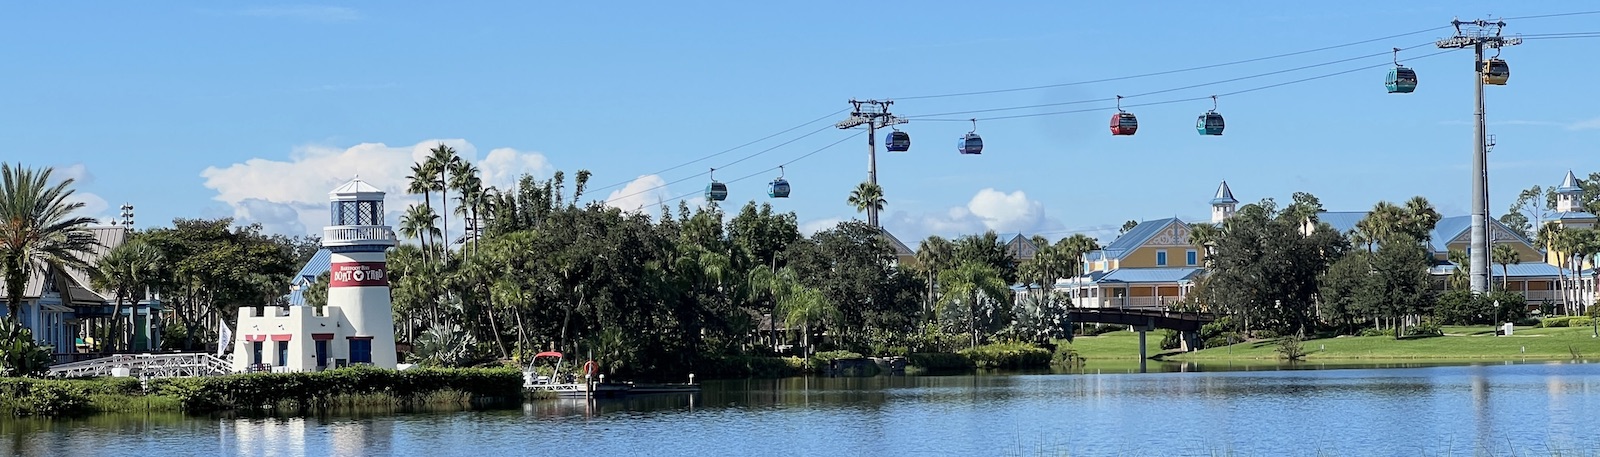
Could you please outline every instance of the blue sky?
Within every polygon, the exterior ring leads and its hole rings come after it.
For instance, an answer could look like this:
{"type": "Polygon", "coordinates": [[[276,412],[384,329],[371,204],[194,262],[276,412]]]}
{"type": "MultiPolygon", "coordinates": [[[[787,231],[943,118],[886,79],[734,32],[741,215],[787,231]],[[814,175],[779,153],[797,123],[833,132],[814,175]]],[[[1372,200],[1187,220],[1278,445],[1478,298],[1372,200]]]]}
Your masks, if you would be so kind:
{"type": "MultiPolygon", "coordinates": [[[[668,169],[842,110],[849,98],[895,98],[894,112],[909,116],[1099,99],[1166,90],[1424,45],[1453,32],[1445,29],[1285,58],[1154,77],[973,96],[917,99],[913,96],[1046,85],[1163,71],[1293,52],[1446,26],[1452,17],[1516,17],[1597,10],[1591,2],[1494,3],[1468,0],[1434,7],[1390,2],[1017,2],[693,2],[671,6],[658,2],[356,2],[328,3],[108,2],[13,2],[0,15],[0,49],[8,68],[0,74],[0,158],[75,176],[92,215],[109,218],[123,201],[136,205],[139,227],[168,224],[172,218],[233,216],[286,234],[316,231],[325,217],[326,191],[357,173],[380,188],[397,189],[415,155],[441,140],[455,146],[503,185],[522,173],[592,170],[592,197],[631,207],[698,193],[709,167],[732,187],[727,207],[753,199],[792,212],[811,230],[858,215],[844,203],[850,189],[866,177],[865,137],[827,127],[839,114],[760,143],[657,175],[668,169]],[[792,161],[785,171],[795,190],[787,201],[766,199],[767,168],[792,161]]],[[[1205,219],[1211,194],[1224,178],[1243,202],[1311,191],[1331,210],[1360,210],[1422,194],[1448,215],[1467,214],[1472,137],[1470,51],[1421,58],[1436,51],[1430,44],[1400,54],[1421,80],[1416,94],[1386,95],[1380,68],[1220,98],[1227,134],[1204,138],[1193,131],[1194,118],[1212,107],[1209,100],[1132,108],[1142,122],[1137,136],[1112,138],[1106,128],[1111,102],[945,116],[960,119],[1100,108],[1087,113],[979,121],[985,154],[961,157],[952,144],[971,124],[917,120],[901,127],[914,137],[911,153],[877,155],[887,201],[883,224],[910,243],[929,234],[952,236],[989,229],[1061,237],[1079,230],[1108,240],[1122,221],[1173,217],[1205,219]]],[[[1556,184],[1566,171],[1595,172],[1600,109],[1594,109],[1595,39],[1538,39],[1503,52],[1512,67],[1511,85],[1487,88],[1490,128],[1500,144],[1491,155],[1491,207],[1498,216],[1522,187],[1556,184]]],[[[1386,55],[1303,70],[1128,99],[1125,105],[1204,97],[1385,63],[1386,55]]],[[[1506,32],[1526,35],[1600,30],[1600,14],[1512,20],[1506,32]]],[[[395,193],[391,210],[418,198],[395,193]]]]}

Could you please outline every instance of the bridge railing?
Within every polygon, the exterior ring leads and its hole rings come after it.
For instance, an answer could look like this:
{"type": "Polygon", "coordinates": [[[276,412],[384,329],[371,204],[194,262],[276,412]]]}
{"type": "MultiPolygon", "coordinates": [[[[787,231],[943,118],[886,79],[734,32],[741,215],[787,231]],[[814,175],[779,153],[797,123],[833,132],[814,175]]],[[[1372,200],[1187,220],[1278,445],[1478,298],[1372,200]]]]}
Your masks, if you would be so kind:
{"type": "Polygon", "coordinates": [[[91,360],[55,365],[49,368],[48,375],[54,377],[84,377],[127,376],[143,378],[211,376],[231,373],[231,367],[227,362],[208,353],[169,353],[167,354],[120,354],[91,360]]]}

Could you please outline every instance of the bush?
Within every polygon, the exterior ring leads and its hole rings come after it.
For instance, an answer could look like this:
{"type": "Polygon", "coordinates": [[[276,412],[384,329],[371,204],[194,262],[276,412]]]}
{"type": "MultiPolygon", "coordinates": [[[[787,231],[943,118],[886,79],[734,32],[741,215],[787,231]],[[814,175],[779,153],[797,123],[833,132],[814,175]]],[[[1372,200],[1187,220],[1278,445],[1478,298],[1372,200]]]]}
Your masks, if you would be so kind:
{"type": "Polygon", "coordinates": [[[1180,335],[1178,331],[1170,329],[1164,329],[1162,332],[1162,339],[1160,343],[1160,348],[1163,350],[1170,350],[1179,348],[1181,346],[1180,335]]]}
{"type": "Polygon", "coordinates": [[[0,405],[10,409],[13,416],[40,416],[51,417],[75,415],[87,412],[90,404],[89,394],[92,389],[77,385],[78,381],[32,379],[22,378],[0,378],[0,405]]]}
{"type": "Polygon", "coordinates": [[[1407,328],[1405,335],[1413,337],[1421,337],[1442,336],[1443,332],[1441,327],[1437,322],[1430,320],[1423,320],[1421,323],[1407,328]]]}
{"type": "Polygon", "coordinates": [[[197,378],[166,378],[151,381],[152,389],[159,394],[175,397],[183,409],[194,412],[234,409],[255,409],[276,407],[285,402],[301,408],[326,408],[337,402],[370,395],[386,395],[390,401],[400,404],[413,404],[435,394],[457,392],[469,399],[509,399],[520,398],[523,386],[522,373],[514,368],[473,369],[469,368],[425,368],[402,371],[363,367],[353,367],[319,372],[275,373],[257,373],[197,378]]]}
{"type": "Polygon", "coordinates": [[[1303,359],[1306,354],[1300,337],[1292,335],[1280,339],[1276,351],[1284,360],[1295,361],[1303,359]]]}
{"type": "Polygon", "coordinates": [[[1109,324],[1103,324],[1090,327],[1085,331],[1085,336],[1097,336],[1108,333],[1119,331],[1129,330],[1128,326],[1109,324]]]}
{"type": "Polygon", "coordinates": [[[1384,337],[1393,335],[1392,331],[1376,328],[1364,328],[1359,332],[1358,336],[1369,337],[1384,337]]]}
{"type": "Polygon", "coordinates": [[[1240,343],[1246,341],[1241,336],[1234,332],[1219,332],[1203,340],[1203,347],[1210,348],[1224,347],[1233,344],[1240,343]]]}
{"type": "Polygon", "coordinates": [[[963,350],[957,353],[972,361],[974,367],[988,369],[1003,368],[1007,369],[1048,367],[1053,357],[1051,352],[1028,343],[1007,342],[1005,343],[995,343],[963,350]]]}
{"type": "Polygon", "coordinates": [[[1544,318],[1539,326],[1549,328],[1574,327],[1585,327],[1593,325],[1593,318],[1585,316],[1562,316],[1558,317],[1544,318]]]}

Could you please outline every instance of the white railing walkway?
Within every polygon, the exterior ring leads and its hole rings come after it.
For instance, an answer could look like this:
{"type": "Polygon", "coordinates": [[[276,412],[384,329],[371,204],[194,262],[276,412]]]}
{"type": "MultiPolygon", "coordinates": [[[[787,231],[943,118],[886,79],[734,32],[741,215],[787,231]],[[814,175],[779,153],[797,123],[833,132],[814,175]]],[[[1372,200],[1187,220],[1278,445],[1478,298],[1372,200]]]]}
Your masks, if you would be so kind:
{"type": "Polygon", "coordinates": [[[213,376],[231,373],[232,368],[230,363],[209,353],[167,353],[163,354],[120,354],[92,360],[50,366],[48,374],[53,377],[78,377],[129,376],[139,378],[193,377],[204,376],[213,376]]]}

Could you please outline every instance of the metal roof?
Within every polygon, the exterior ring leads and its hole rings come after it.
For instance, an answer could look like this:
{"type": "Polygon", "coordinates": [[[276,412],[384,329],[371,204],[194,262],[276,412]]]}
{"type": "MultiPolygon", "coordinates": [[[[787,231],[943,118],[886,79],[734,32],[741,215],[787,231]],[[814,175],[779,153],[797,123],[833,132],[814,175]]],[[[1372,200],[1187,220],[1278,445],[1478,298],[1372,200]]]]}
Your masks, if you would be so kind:
{"type": "Polygon", "coordinates": [[[1566,175],[1561,185],[1555,189],[1555,192],[1560,193],[1581,193],[1582,191],[1579,180],[1578,180],[1573,172],[1569,170],[1566,175]]]}
{"type": "Polygon", "coordinates": [[[314,283],[321,274],[329,271],[331,267],[331,251],[327,249],[319,249],[300,271],[291,279],[291,285],[297,285],[301,287],[291,287],[287,300],[292,306],[303,306],[305,302],[302,292],[305,288],[314,283]]]}
{"type": "Polygon", "coordinates": [[[1321,223],[1327,223],[1340,233],[1347,233],[1355,230],[1359,222],[1367,216],[1368,212],[1364,211],[1346,211],[1336,212],[1322,211],[1317,214],[1318,221],[1321,223]]]}
{"type": "Polygon", "coordinates": [[[1019,261],[1033,258],[1040,248],[1028,238],[1019,233],[1011,240],[1006,245],[1006,250],[1014,259],[1019,261]]]}
{"type": "Polygon", "coordinates": [[[1104,254],[1110,258],[1123,259],[1171,224],[1187,224],[1176,218],[1167,218],[1142,222],[1132,229],[1120,236],[1110,244],[1103,248],[1104,254]]]}
{"type": "Polygon", "coordinates": [[[1180,267],[1176,268],[1121,268],[1107,273],[1095,282],[1099,283],[1172,283],[1190,280],[1202,273],[1203,269],[1199,267],[1180,267]]]}
{"type": "Polygon", "coordinates": [[[1211,205],[1226,204],[1235,204],[1239,201],[1235,199],[1230,189],[1225,180],[1223,180],[1216,192],[1214,197],[1211,201],[1211,205]]]}
{"type": "MultiPolygon", "coordinates": [[[[130,229],[123,226],[96,226],[82,229],[94,236],[95,242],[88,252],[83,253],[80,258],[90,265],[94,265],[108,253],[125,242],[130,229]]],[[[103,291],[93,291],[88,270],[70,267],[66,269],[70,297],[74,303],[91,302],[107,302],[113,297],[110,293],[103,291]]],[[[24,299],[40,297],[43,293],[46,278],[44,272],[39,269],[34,269],[24,288],[24,299]]],[[[0,282],[0,296],[5,294],[5,285],[0,282]]]]}
{"type": "Polygon", "coordinates": [[[1582,211],[1568,211],[1564,212],[1556,212],[1550,217],[1555,220],[1572,220],[1597,219],[1597,215],[1582,211]]]}
{"type": "MultiPolygon", "coordinates": [[[[1540,262],[1524,262],[1509,265],[1503,270],[1500,264],[1492,264],[1489,272],[1492,277],[1497,279],[1504,276],[1508,276],[1512,278],[1558,278],[1566,274],[1570,274],[1570,270],[1540,262]]],[[[1447,275],[1460,268],[1454,264],[1446,263],[1440,266],[1433,268],[1430,272],[1437,275],[1447,275]]]]}
{"type": "Polygon", "coordinates": [[[915,252],[904,243],[885,229],[880,228],[880,232],[890,243],[895,252],[895,256],[914,256],[915,252]]]}

